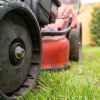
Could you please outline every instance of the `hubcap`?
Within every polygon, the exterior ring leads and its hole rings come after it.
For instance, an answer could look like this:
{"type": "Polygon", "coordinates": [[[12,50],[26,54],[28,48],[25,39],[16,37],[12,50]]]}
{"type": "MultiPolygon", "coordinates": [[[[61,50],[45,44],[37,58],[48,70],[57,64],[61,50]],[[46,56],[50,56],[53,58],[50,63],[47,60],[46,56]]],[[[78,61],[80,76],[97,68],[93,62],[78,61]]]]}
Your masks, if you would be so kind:
{"type": "Polygon", "coordinates": [[[23,60],[25,56],[26,50],[25,52],[25,47],[24,43],[21,39],[17,38],[19,39],[15,39],[11,44],[9,50],[9,55],[11,64],[16,65],[20,64],[23,60]]]}
{"type": "Polygon", "coordinates": [[[17,46],[15,49],[15,55],[16,59],[20,60],[24,58],[25,54],[25,49],[20,46],[17,46]]]}

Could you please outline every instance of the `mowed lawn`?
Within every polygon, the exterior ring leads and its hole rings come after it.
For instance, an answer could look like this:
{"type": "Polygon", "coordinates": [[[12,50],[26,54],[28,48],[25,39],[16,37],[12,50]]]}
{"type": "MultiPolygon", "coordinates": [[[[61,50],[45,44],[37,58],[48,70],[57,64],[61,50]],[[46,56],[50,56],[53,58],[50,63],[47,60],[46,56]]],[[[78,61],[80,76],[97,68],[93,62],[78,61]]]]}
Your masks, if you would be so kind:
{"type": "Polygon", "coordinates": [[[57,73],[51,72],[41,72],[39,77],[38,84],[39,84],[37,89],[33,91],[29,91],[21,100],[100,100],[100,47],[84,47],[82,50],[83,54],[82,55],[82,60],[78,63],[72,62],[71,65],[70,69],[68,69],[67,71],[55,72],[57,73]]]}

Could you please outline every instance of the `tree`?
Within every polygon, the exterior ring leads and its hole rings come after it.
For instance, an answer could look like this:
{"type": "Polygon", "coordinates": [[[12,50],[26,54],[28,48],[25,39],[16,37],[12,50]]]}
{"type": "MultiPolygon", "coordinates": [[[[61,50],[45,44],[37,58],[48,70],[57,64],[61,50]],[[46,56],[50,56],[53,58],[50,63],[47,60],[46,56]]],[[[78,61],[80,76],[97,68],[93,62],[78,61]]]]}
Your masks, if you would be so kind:
{"type": "Polygon", "coordinates": [[[93,13],[92,14],[92,18],[90,28],[90,30],[92,34],[94,40],[96,44],[96,45],[100,46],[100,7],[94,7],[93,13]]]}

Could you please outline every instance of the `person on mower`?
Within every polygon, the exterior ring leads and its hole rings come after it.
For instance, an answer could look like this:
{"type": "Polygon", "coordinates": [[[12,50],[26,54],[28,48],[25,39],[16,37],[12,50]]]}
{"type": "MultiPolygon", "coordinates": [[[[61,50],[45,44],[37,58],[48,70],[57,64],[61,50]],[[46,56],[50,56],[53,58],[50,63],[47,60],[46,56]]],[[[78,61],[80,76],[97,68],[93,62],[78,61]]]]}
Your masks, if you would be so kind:
{"type": "Polygon", "coordinates": [[[68,27],[70,24],[70,27],[74,28],[77,27],[77,23],[76,25],[77,21],[77,16],[76,18],[77,14],[76,15],[75,11],[72,5],[64,4],[63,1],[61,5],[58,9],[58,13],[55,23],[53,23],[46,25],[43,29],[42,27],[42,31],[49,30],[47,29],[52,30],[58,30],[58,31],[68,27]]]}

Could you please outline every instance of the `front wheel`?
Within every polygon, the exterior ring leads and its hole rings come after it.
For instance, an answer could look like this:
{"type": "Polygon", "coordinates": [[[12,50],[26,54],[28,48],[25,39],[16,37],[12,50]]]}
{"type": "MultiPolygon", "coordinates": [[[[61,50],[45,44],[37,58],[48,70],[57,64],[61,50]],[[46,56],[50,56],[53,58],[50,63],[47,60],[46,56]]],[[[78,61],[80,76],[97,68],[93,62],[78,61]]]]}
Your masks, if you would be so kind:
{"type": "Polygon", "coordinates": [[[0,89],[5,93],[11,93],[20,87],[27,78],[27,76],[30,70],[32,65],[31,66],[32,54],[32,42],[30,37],[30,33],[24,20],[20,17],[16,15],[8,15],[1,21],[0,22],[0,89]]]}

